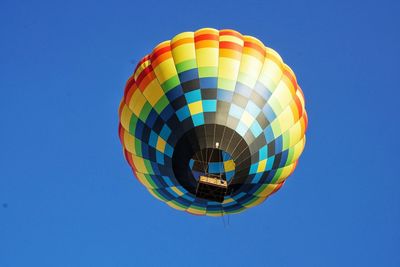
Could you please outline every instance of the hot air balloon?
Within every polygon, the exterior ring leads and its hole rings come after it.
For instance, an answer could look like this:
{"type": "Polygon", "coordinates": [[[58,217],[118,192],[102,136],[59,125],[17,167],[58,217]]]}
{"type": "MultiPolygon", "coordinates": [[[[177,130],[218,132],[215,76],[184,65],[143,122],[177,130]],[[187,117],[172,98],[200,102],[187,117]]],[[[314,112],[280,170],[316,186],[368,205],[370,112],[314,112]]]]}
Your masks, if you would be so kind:
{"type": "Polygon", "coordinates": [[[243,35],[236,31],[205,28],[192,32],[184,32],[158,45],[138,63],[133,75],[128,79],[119,110],[119,134],[125,157],[137,179],[155,197],[173,208],[198,215],[218,216],[240,212],[261,203],[269,196],[281,188],[288,176],[294,171],[305,144],[305,133],[307,121],[303,94],[292,71],[276,52],[252,36],[243,35]]]}

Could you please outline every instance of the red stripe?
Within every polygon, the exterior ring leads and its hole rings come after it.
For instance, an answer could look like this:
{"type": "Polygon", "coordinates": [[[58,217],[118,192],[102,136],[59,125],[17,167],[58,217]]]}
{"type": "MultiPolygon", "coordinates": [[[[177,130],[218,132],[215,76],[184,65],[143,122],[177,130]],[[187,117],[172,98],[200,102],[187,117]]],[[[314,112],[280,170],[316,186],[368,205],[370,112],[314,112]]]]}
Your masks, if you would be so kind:
{"type": "Polygon", "coordinates": [[[261,54],[262,54],[264,57],[266,53],[265,48],[266,47],[263,47],[257,44],[257,43],[245,41],[244,43],[244,47],[247,47],[252,48],[256,50],[261,54]]]}
{"type": "Polygon", "coordinates": [[[152,66],[150,65],[146,67],[139,75],[136,80],[136,82],[139,86],[143,80],[147,75],[153,71],[152,66]]]}
{"type": "Polygon", "coordinates": [[[118,127],[119,137],[121,142],[123,145],[123,129],[121,124],[120,123],[118,127]]]}
{"type": "Polygon", "coordinates": [[[295,95],[294,100],[298,110],[299,116],[299,118],[301,118],[303,113],[303,109],[301,103],[301,102],[297,95],[295,95]]]}
{"type": "Polygon", "coordinates": [[[140,66],[142,64],[146,61],[150,59],[148,58],[151,56],[147,55],[141,59],[137,65],[134,72],[135,74],[137,70],[140,66]]]}
{"type": "Polygon", "coordinates": [[[305,123],[305,128],[304,130],[305,132],[308,126],[308,117],[306,111],[303,115],[305,123]]]}
{"type": "Polygon", "coordinates": [[[124,92],[124,97],[126,100],[128,93],[129,89],[131,88],[135,81],[134,80],[133,74],[128,80],[125,87],[124,92]]]}
{"type": "Polygon", "coordinates": [[[155,61],[159,56],[167,52],[171,51],[171,47],[169,46],[170,45],[166,46],[162,48],[156,50],[155,49],[151,55],[151,61],[155,61]]]}
{"type": "Polygon", "coordinates": [[[194,37],[195,42],[197,42],[205,40],[212,40],[217,41],[219,40],[219,36],[214,34],[200,34],[202,35],[198,35],[194,37]]]}
{"type": "Polygon", "coordinates": [[[294,88],[298,87],[297,86],[297,83],[295,79],[295,78],[292,73],[285,68],[284,67],[283,74],[287,77],[288,77],[291,82],[292,83],[294,88]]]}
{"type": "Polygon", "coordinates": [[[233,42],[223,41],[219,43],[219,48],[222,49],[230,49],[238,51],[242,51],[242,46],[235,43],[233,42]]]}
{"type": "Polygon", "coordinates": [[[222,36],[228,35],[237,37],[241,39],[242,39],[242,35],[239,33],[233,30],[222,30],[219,32],[221,37],[222,36]]]}

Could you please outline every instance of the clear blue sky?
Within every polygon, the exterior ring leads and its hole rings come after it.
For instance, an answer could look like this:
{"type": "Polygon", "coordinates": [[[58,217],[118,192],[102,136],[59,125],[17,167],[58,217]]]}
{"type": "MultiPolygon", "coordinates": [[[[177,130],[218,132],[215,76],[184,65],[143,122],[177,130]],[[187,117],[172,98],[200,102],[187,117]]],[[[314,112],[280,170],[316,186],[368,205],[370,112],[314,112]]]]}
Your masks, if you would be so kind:
{"type": "Polygon", "coordinates": [[[399,1],[243,1],[181,1],[108,1],[35,1],[1,0],[0,5],[0,247],[0,267],[29,266],[346,266],[400,266],[400,236],[399,113],[399,1]],[[139,59],[156,45],[182,31],[195,30],[202,27],[233,28],[245,34],[254,35],[279,52],[287,64],[292,67],[305,94],[309,117],[308,142],[297,169],[282,189],[263,204],[238,215],[230,216],[230,225],[225,228],[221,218],[197,217],[173,210],[151,196],[133,177],[123,157],[117,132],[118,120],[117,110],[125,82],[139,59]]]}

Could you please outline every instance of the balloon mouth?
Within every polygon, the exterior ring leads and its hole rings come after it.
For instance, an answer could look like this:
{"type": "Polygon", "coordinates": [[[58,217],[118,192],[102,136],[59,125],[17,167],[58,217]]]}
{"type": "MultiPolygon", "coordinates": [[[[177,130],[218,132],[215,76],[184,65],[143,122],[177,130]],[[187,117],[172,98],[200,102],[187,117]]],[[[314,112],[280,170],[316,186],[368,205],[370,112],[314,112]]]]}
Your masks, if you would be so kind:
{"type": "Polygon", "coordinates": [[[231,181],[235,173],[235,163],[230,154],[223,150],[219,149],[219,144],[217,141],[214,148],[205,148],[195,153],[192,158],[189,162],[189,167],[191,170],[193,176],[198,182],[201,176],[209,176],[218,178],[227,182],[228,183],[231,181]]]}
{"type": "Polygon", "coordinates": [[[218,197],[218,202],[222,202],[223,198],[235,195],[248,177],[251,158],[249,147],[244,138],[235,131],[226,126],[213,124],[208,124],[195,127],[183,134],[176,144],[172,158],[172,163],[174,175],[179,184],[185,188],[186,190],[200,198],[211,201],[216,201],[216,198],[198,194],[198,188],[202,178],[206,177],[214,179],[218,184],[226,182],[226,189],[223,194],[218,197]]]}

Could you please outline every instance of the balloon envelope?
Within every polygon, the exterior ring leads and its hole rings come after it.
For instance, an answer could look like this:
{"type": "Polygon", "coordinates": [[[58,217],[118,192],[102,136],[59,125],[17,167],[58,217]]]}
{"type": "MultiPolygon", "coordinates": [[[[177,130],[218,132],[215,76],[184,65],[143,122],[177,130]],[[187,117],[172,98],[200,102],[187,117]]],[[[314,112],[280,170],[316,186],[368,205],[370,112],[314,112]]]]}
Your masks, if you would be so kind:
{"type": "Polygon", "coordinates": [[[305,144],[305,132],[307,125],[307,116],[304,106],[304,97],[292,71],[276,52],[254,37],[243,35],[233,30],[218,30],[206,28],[193,32],[184,32],[156,46],[153,51],[139,62],[133,74],[127,82],[124,95],[119,108],[120,125],[119,134],[124,150],[124,154],[136,177],[153,196],[176,209],[199,215],[220,216],[226,214],[237,213],[261,203],[269,196],[281,188],[287,177],[294,171],[305,144]],[[209,194],[215,189],[216,198],[209,194]]]}

